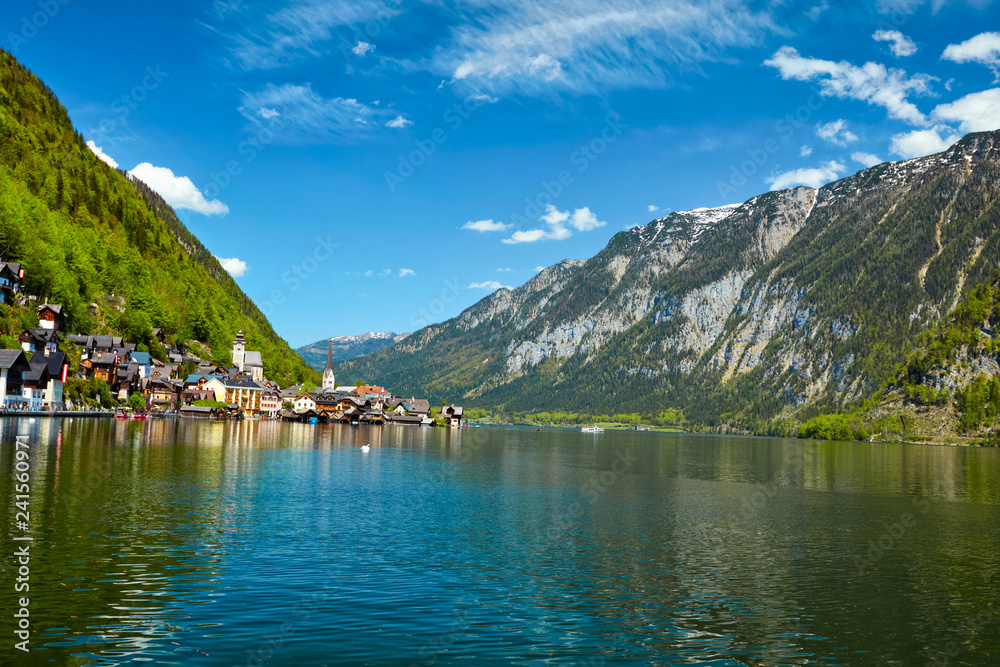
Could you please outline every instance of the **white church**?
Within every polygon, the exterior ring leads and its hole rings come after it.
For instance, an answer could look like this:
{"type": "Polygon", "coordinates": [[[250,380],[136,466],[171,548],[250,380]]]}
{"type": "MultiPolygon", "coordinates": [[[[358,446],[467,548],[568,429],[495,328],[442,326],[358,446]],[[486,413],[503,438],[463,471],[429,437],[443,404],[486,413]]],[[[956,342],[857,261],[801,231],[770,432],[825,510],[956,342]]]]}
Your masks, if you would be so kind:
{"type": "Polygon", "coordinates": [[[262,359],[259,351],[249,351],[245,349],[245,342],[242,330],[240,330],[237,335],[234,341],[232,355],[233,363],[241,374],[246,373],[250,374],[254,381],[264,379],[264,372],[262,359]]]}

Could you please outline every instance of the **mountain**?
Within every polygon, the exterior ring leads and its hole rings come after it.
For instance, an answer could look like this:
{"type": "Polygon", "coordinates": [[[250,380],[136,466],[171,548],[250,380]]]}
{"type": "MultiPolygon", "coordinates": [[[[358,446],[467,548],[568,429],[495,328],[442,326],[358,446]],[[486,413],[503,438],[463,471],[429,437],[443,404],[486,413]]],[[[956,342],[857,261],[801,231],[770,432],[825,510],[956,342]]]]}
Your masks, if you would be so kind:
{"type": "Polygon", "coordinates": [[[904,358],[909,343],[924,329],[939,324],[967,289],[989,278],[1000,258],[1000,216],[996,207],[1000,181],[1000,132],[970,134],[939,155],[874,166],[818,189],[801,187],[755,196],[743,204],[677,213],[619,233],[593,259],[561,261],[514,290],[499,289],[453,319],[424,328],[385,351],[336,365],[339,376],[377,382],[398,392],[515,411],[565,409],[594,414],[627,413],[656,414],[668,408],[682,408],[689,420],[707,424],[760,422],[788,415],[833,410],[871,394],[904,358]]]}
{"type": "MultiPolygon", "coordinates": [[[[70,330],[123,335],[162,358],[164,351],[150,333],[157,326],[175,343],[194,339],[209,344],[214,362],[231,363],[230,349],[236,332],[243,329],[250,349],[260,350],[268,376],[285,384],[318,379],[318,375],[279,338],[267,320],[207,249],[187,230],[170,207],[146,185],[102,162],[90,149],[51,90],[7,52],[0,50],[0,259],[22,263],[25,270],[25,292],[64,306],[70,330]],[[113,306],[105,294],[125,298],[124,313],[113,306]]],[[[25,309],[0,306],[0,343],[16,347],[15,338],[25,325],[37,326],[37,316],[25,309]]]]}
{"type": "Polygon", "coordinates": [[[343,336],[320,340],[316,342],[296,349],[297,353],[313,368],[321,370],[325,367],[329,347],[328,343],[332,343],[332,358],[336,361],[348,360],[361,356],[377,352],[409,336],[410,332],[399,334],[392,332],[371,332],[355,336],[343,336]]]}

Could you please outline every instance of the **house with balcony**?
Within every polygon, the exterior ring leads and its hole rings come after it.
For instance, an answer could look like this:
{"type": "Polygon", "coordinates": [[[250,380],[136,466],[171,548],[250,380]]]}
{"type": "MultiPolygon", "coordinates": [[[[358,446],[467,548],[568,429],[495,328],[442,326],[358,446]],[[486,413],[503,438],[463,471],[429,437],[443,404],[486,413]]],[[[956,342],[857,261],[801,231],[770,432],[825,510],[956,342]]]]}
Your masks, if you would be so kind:
{"type": "Polygon", "coordinates": [[[20,264],[15,262],[8,262],[0,260],[0,303],[9,304],[15,303],[21,292],[21,286],[24,275],[24,271],[20,264]]]}
{"type": "Polygon", "coordinates": [[[2,396],[3,408],[9,410],[25,409],[27,404],[23,396],[24,374],[31,371],[31,367],[22,350],[18,349],[0,349],[0,396],[2,396]]]}

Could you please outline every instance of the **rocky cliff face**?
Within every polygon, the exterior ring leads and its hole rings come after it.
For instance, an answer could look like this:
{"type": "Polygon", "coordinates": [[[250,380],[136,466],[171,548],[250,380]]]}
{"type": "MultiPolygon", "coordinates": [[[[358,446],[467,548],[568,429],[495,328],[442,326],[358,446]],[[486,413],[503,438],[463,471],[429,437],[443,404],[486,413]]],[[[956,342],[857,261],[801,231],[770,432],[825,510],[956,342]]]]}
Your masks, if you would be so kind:
{"type": "Polygon", "coordinates": [[[1000,217],[995,206],[1000,181],[998,133],[970,135],[942,154],[876,166],[817,190],[803,187],[761,195],[739,205],[677,213],[618,234],[592,259],[554,264],[518,289],[497,291],[453,320],[421,330],[402,346],[354,362],[349,368],[390,386],[484,404],[504,404],[514,409],[563,407],[604,412],[610,408],[648,411],[679,406],[707,418],[728,412],[769,416],[805,403],[841,403],[862,396],[898,360],[908,339],[946,314],[965,287],[987,278],[1000,259],[1000,217]]]}

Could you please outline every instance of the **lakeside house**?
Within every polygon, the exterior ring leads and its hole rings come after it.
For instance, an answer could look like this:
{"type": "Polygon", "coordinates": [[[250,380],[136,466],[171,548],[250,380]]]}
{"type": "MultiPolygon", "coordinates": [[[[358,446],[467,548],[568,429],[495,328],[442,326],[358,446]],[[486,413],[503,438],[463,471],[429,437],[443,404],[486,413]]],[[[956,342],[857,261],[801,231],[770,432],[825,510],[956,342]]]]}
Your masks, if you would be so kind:
{"type": "MultiPolygon", "coordinates": [[[[332,365],[332,342],[330,346],[319,392],[305,392],[300,385],[283,389],[266,378],[261,352],[249,349],[242,330],[234,336],[231,367],[208,363],[177,345],[170,344],[162,328],[151,329],[149,337],[165,348],[167,362],[154,358],[153,354],[120,336],[84,333],[67,333],[67,312],[61,304],[41,303],[33,296],[20,293],[25,270],[17,263],[0,261],[0,301],[37,309],[38,327],[24,329],[18,336],[19,349],[0,350],[0,392],[5,410],[65,410],[64,390],[71,366],[69,356],[58,348],[64,340],[80,353],[77,378],[102,381],[121,403],[140,395],[149,409],[180,412],[186,416],[312,416],[320,420],[360,424],[429,424],[429,402],[423,399],[394,397],[385,387],[365,384],[338,388],[332,365]],[[183,380],[178,377],[182,365],[197,361],[197,371],[183,380]],[[190,404],[200,401],[214,401],[226,404],[226,409],[204,409],[190,404]],[[285,404],[291,403],[294,411],[282,411],[285,404]]],[[[104,294],[109,306],[121,312],[127,310],[124,297],[104,294]]],[[[449,422],[460,422],[460,416],[448,416],[449,422]]],[[[92,314],[99,312],[93,303],[92,314]]]]}
{"type": "Polygon", "coordinates": [[[23,395],[24,373],[30,372],[31,368],[22,349],[0,349],[0,395],[3,401],[3,408],[7,410],[25,409],[26,405],[23,395]]]}

